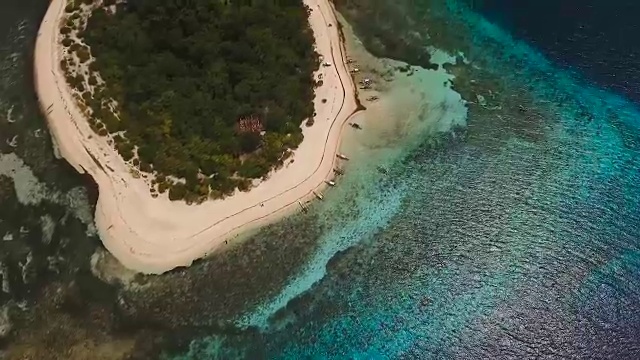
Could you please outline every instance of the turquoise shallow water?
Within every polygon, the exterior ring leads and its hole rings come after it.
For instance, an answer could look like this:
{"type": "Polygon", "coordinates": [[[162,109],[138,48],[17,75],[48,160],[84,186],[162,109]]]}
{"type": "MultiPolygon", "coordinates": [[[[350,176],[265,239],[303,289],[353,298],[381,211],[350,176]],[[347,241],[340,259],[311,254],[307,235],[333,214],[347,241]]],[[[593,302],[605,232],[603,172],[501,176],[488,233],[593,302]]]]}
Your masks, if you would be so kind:
{"type": "MultiPolygon", "coordinates": [[[[438,136],[447,140],[435,143],[434,134],[424,133],[422,145],[406,149],[395,161],[390,179],[368,183],[359,196],[360,216],[330,228],[321,240],[324,245],[310,266],[316,268],[313,286],[268,320],[260,331],[228,335],[216,335],[193,342],[191,350],[178,359],[234,358],[309,359],[538,358],[608,358],[631,359],[640,357],[640,117],[638,106],[617,95],[595,87],[577,73],[560,69],[534,48],[516,39],[455,1],[447,1],[444,15],[463,20],[475,36],[468,46],[476,62],[492,64],[491,73],[500,74],[504,84],[501,90],[527,94],[526,110],[513,112],[514,119],[499,118],[490,111],[472,112],[464,136],[438,136]],[[328,259],[328,255],[347,246],[351,248],[328,259]]],[[[283,299],[267,303],[258,311],[278,309],[283,299]]],[[[488,91],[483,94],[490,103],[492,96],[488,91]]]]}

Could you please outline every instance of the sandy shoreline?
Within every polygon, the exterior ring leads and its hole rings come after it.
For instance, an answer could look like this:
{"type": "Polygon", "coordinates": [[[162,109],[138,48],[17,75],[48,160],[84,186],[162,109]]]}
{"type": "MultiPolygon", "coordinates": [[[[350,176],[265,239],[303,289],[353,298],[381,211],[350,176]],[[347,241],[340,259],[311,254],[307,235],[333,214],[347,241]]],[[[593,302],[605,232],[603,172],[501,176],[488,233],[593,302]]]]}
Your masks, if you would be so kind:
{"type": "Polygon", "coordinates": [[[133,178],[128,167],[105,138],[94,134],[80,109],[76,106],[59,64],[62,57],[62,50],[59,44],[59,21],[64,15],[65,0],[52,0],[40,28],[35,49],[35,84],[42,111],[51,107],[46,117],[51,133],[60,153],[77,171],[91,175],[98,185],[100,193],[96,207],[95,220],[102,243],[122,264],[131,269],[146,273],[161,273],[179,266],[188,266],[194,260],[205,256],[238,234],[276,220],[296,209],[299,201],[313,197],[313,191],[324,186],[324,180],[330,177],[337,161],[335,157],[346,122],[356,110],[355,87],[345,62],[344,48],[339,35],[336,17],[328,0],[303,0],[312,10],[309,20],[315,36],[317,51],[334,66],[321,68],[317,71],[323,74],[323,86],[317,89],[314,104],[317,115],[313,127],[303,129],[305,139],[294,154],[295,162],[271,174],[269,179],[247,193],[237,193],[229,198],[190,206],[182,202],[170,202],[166,195],[153,199],[144,180],[133,178]]]}

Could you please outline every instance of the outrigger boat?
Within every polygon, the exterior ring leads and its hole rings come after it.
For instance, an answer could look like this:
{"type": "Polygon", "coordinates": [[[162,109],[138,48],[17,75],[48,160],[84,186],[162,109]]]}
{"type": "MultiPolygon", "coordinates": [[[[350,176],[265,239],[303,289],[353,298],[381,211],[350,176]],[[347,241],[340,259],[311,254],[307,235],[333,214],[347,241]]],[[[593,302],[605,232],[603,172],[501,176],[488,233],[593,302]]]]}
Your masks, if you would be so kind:
{"type": "Polygon", "coordinates": [[[345,160],[349,160],[349,159],[346,155],[339,153],[337,153],[336,156],[341,159],[345,160]]]}
{"type": "Polygon", "coordinates": [[[335,181],[331,180],[325,180],[325,184],[326,182],[329,186],[333,186],[332,187],[336,185],[335,181]]]}
{"type": "Polygon", "coordinates": [[[339,175],[343,175],[344,174],[344,170],[340,168],[334,168],[334,170],[333,170],[335,174],[339,175]]]}
{"type": "Polygon", "coordinates": [[[308,211],[307,207],[300,201],[298,201],[299,206],[300,206],[302,211],[305,213],[308,211]]]}
{"type": "Polygon", "coordinates": [[[324,198],[323,194],[315,191],[313,191],[313,193],[319,200],[323,200],[324,198]]]}
{"type": "Polygon", "coordinates": [[[363,128],[357,123],[349,123],[350,126],[355,129],[361,130],[363,128]]]}

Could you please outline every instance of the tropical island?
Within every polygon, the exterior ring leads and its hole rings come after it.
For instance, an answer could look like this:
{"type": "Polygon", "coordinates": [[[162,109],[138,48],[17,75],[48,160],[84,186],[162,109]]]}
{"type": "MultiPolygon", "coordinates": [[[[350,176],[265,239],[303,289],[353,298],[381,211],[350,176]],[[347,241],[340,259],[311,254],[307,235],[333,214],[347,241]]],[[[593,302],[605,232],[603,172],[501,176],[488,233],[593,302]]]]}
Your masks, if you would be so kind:
{"type": "Polygon", "coordinates": [[[333,179],[335,168],[344,166],[337,155],[342,135],[351,116],[359,109],[336,15],[328,0],[239,1],[235,5],[228,1],[193,0],[183,3],[193,11],[176,6],[173,0],[130,0],[129,6],[117,1],[72,3],[67,0],[52,0],[39,28],[34,54],[34,81],[41,109],[47,120],[55,153],[80,173],[89,175],[99,190],[94,219],[102,244],[126,267],[144,273],[162,273],[213,253],[237,236],[299,210],[333,179]],[[237,39],[209,29],[234,31],[252,46],[229,45],[237,39]],[[218,11],[239,21],[246,18],[257,23],[234,24],[226,17],[204,20],[218,11]],[[152,51],[153,57],[135,46],[138,41],[152,51]],[[145,7],[152,3],[167,5],[163,10],[145,7]],[[232,191],[248,184],[251,191],[232,191]],[[190,203],[222,196],[194,206],[190,203]],[[119,45],[130,49],[121,56],[119,45]],[[191,34],[191,42],[182,42],[186,34],[191,34]],[[219,44],[218,50],[208,49],[212,43],[219,44]],[[217,102],[213,95],[222,97],[225,103],[217,102]]]}
{"type": "Polygon", "coordinates": [[[67,53],[61,64],[69,84],[73,88],[93,130],[101,136],[109,137],[122,157],[136,171],[149,175],[152,196],[167,191],[171,200],[185,199],[189,203],[230,196],[236,189],[250,190],[253,179],[265,178],[273,168],[282,166],[303,139],[301,122],[313,123],[314,72],[319,66],[318,54],[314,51],[314,36],[308,22],[309,9],[299,0],[249,2],[196,0],[185,3],[175,0],[143,0],[117,1],[67,0],[65,25],[59,29],[67,53]]]}

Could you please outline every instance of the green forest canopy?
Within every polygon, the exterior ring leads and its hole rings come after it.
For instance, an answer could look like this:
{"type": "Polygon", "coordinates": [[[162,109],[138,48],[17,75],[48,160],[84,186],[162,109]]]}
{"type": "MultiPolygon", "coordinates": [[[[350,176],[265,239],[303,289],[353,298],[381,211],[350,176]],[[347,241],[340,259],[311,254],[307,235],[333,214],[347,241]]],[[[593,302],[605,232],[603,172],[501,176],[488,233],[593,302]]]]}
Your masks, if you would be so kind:
{"type": "Polygon", "coordinates": [[[302,140],[301,121],[313,117],[314,73],[320,63],[315,52],[313,34],[308,23],[308,10],[300,0],[129,0],[112,14],[103,7],[93,11],[82,37],[96,59],[91,68],[99,72],[106,83],[93,97],[91,107],[110,133],[124,131],[124,136],[116,136],[116,146],[125,160],[133,158],[133,148],[137,146],[141,170],[155,170],[161,179],[168,175],[186,178],[188,184],[161,184],[161,191],[170,187],[170,198],[175,199],[195,194],[200,197],[209,195],[209,188],[218,196],[247,186],[247,179],[263,177],[282,160],[287,149],[297,147],[302,140]],[[261,120],[266,131],[265,137],[253,132],[238,133],[238,120],[253,115],[261,120]],[[108,114],[106,101],[110,97],[118,102],[118,118],[108,114]]]}

